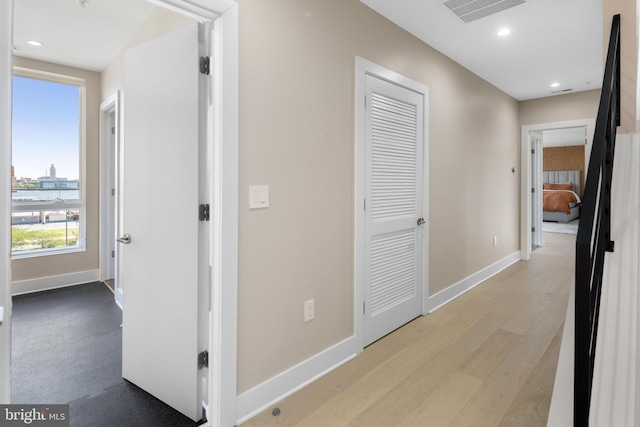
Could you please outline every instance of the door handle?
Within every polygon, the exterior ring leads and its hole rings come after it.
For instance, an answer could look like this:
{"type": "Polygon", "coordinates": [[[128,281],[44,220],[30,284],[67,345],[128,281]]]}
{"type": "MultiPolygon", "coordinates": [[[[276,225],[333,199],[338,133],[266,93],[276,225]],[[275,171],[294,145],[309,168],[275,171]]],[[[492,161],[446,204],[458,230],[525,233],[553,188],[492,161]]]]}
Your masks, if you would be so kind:
{"type": "Polygon", "coordinates": [[[118,243],[119,242],[125,244],[130,244],[131,242],[131,236],[127,233],[123,236],[116,239],[118,243]]]}
{"type": "Polygon", "coordinates": [[[421,225],[425,223],[426,221],[425,222],[424,218],[419,218],[417,221],[417,225],[421,225]]]}

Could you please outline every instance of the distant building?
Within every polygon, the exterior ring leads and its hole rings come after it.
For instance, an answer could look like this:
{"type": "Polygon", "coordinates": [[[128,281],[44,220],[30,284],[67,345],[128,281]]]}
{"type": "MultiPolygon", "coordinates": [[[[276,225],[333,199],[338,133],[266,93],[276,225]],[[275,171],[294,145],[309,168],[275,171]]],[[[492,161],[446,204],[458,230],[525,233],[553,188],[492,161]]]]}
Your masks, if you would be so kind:
{"type": "Polygon", "coordinates": [[[39,188],[44,189],[79,189],[79,180],[69,180],[66,178],[39,178],[39,188]]]}
{"type": "MultiPolygon", "coordinates": [[[[57,177],[55,165],[51,164],[49,171],[49,176],[40,177],[33,182],[37,182],[40,189],[79,189],[79,180],[70,180],[66,178],[61,177],[57,177]]],[[[45,169],[45,173],[47,172],[45,169]]]]}

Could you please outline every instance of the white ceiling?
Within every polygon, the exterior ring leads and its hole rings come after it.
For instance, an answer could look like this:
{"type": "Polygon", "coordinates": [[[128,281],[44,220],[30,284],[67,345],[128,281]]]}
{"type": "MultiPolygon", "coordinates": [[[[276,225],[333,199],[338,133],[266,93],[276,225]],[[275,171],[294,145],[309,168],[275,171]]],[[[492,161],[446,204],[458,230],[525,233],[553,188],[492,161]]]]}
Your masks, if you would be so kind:
{"type": "Polygon", "coordinates": [[[156,7],[144,0],[88,0],[88,6],[82,8],[77,0],[14,0],[14,54],[21,56],[98,71],[103,70],[130,39],[143,21],[147,18],[156,7]],[[40,41],[43,45],[39,47],[34,47],[27,44],[28,40],[40,41]]]}
{"type": "Polygon", "coordinates": [[[569,89],[573,92],[600,88],[602,83],[602,0],[530,0],[526,3],[466,24],[443,4],[444,0],[359,0],[436,49],[518,100],[524,100],[551,96],[556,92],[569,89]],[[505,26],[512,31],[507,37],[500,38],[496,33],[505,26]],[[558,88],[550,88],[553,82],[561,83],[558,88]]]}
{"type": "MultiPolygon", "coordinates": [[[[545,97],[564,90],[578,91],[601,88],[602,75],[602,0],[530,0],[526,3],[470,23],[463,22],[438,0],[360,0],[436,49],[518,100],[545,97]],[[497,36],[497,30],[505,26],[511,28],[511,34],[503,39],[497,36]],[[557,89],[549,88],[552,82],[561,83],[557,89]]],[[[14,0],[14,43],[17,47],[16,55],[34,58],[99,71],[105,68],[133,35],[141,23],[151,14],[154,6],[145,0],[87,0],[90,4],[83,9],[76,0],[14,0]],[[25,42],[36,39],[44,44],[39,48],[30,46],[25,42]]]]}

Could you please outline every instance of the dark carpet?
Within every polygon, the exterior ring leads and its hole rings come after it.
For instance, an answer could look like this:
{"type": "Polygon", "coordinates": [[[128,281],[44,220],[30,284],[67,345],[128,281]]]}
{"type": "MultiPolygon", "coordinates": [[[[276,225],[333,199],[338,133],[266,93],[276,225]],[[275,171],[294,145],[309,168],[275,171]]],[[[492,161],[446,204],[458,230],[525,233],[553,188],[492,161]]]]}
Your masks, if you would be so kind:
{"type": "Polygon", "coordinates": [[[197,424],[121,377],[122,312],[114,302],[113,295],[102,282],[88,284],[13,297],[12,328],[12,403],[35,404],[69,404],[71,426],[193,426],[197,424]]]}

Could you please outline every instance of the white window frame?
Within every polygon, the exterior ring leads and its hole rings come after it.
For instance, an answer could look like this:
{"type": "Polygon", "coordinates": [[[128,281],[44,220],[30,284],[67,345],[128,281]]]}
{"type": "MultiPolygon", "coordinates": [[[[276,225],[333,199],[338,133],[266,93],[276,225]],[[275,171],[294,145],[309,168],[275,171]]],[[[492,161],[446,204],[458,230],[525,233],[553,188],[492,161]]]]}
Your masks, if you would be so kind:
{"type": "Polygon", "coordinates": [[[20,259],[80,252],[86,251],[86,155],[86,80],[81,78],[15,66],[13,66],[13,76],[21,77],[62,84],[77,86],[79,90],[80,105],[79,112],[79,189],[79,200],[61,202],[57,201],[37,202],[12,202],[11,212],[20,211],[36,211],[76,209],[80,210],[78,243],[76,246],[41,249],[22,252],[11,252],[12,259],[20,259]]]}

